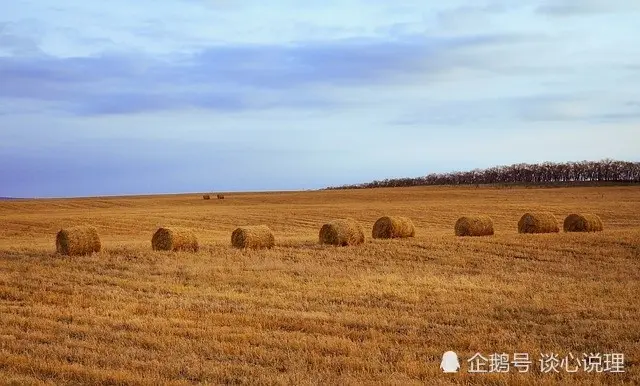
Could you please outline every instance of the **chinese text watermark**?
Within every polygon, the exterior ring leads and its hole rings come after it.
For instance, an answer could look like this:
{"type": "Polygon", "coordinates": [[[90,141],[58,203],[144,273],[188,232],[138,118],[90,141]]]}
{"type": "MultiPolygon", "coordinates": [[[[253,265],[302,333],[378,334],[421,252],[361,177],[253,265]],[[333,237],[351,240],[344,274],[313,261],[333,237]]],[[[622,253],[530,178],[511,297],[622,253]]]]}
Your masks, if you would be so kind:
{"type": "MultiPolygon", "coordinates": [[[[536,358],[532,358],[529,353],[494,353],[488,354],[476,353],[466,360],[467,373],[508,373],[512,372],[525,373],[536,371],[549,374],[558,373],[576,373],[580,372],[591,373],[625,373],[625,357],[623,353],[589,353],[575,354],[570,352],[564,355],[553,353],[540,353],[536,358]]],[[[443,357],[440,368],[445,372],[452,373],[462,369],[457,356],[454,352],[448,351],[443,357]]]]}

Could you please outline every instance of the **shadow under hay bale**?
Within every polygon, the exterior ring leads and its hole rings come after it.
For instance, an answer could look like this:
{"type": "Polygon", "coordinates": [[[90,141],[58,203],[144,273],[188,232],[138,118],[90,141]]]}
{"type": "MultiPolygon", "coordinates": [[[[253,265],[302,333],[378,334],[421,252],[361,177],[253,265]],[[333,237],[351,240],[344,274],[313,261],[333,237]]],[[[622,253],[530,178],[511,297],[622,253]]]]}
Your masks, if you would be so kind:
{"type": "Polygon", "coordinates": [[[494,234],[494,228],[492,219],[488,216],[482,215],[480,216],[466,216],[458,219],[455,225],[455,236],[489,236],[494,234]]]}
{"type": "Polygon", "coordinates": [[[206,195],[203,195],[203,199],[206,200],[210,200],[211,198],[212,197],[208,194],[204,194],[206,195]]]}
{"type": "Polygon", "coordinates": [[[174,228],[160,227],[155,233],[152,238],[152,249],[155,251],[185,251],[196,252],[199,250],[199,246],[197,238],[193,231],[183,228],[174,228]]]}
{"type": "Polygon", "coordinates": [[[254,226],[247,226],[239,227],[232,232],[231,241],[233,247],[242,249],[249,248],[253,249],[268,248],[272,248],[275,244],[275,238],[269,227],[265,225],[256,225],[254,226]]]}
{"type": "Polygon", "coordinates": [[[346,246],[363,244],[365,240],[364,230],[360,224],[355,220],[351,218],[347,218],[343,219],[337,219],[323,225],[320,230],[319,235],[319,243],[340,246],[346,246]]]}
{"type": "Polygon", "coordinates": [[[593,214],[571,214],[565,218],[563,226],[565,232],[598,232],[603,231],[603,224],[601,220],[597,215],[593,214]]]}
{"type": "Polygon", "coordinates": [[[372,230],[372,238],[380,239],[406,238],[415,236],[415,228],[413,223],[410,218],[395,216],[393,217],[385,216],[378,219],[375,223],[372,230]]]}
{"type": "Polygon", "coordinates": [[[534,213],[525,213],[518,222],[518,232],[522,234],[527,233],[533,234],[534,233],[556,233],[560,230],[558,222],[555,216],[549,212],[536,212],[534,213]]]}
{"type": "Polygon", "coordinates": [[[59,254],[71,256],[76,256],[89,255],[95,252],[100,252],[102,246],[99,235],[96,228],[91,226],[78,226],[60,230],[57,234],[56,239],[56,249],[59,254]]]}

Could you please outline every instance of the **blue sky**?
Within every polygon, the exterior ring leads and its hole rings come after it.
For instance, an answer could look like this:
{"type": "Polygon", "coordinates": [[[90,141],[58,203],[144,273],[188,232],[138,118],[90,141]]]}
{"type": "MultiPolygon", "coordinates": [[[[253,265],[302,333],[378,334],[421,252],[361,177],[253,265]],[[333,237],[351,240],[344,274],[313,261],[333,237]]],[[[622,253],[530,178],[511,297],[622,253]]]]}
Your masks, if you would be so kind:
{"type": "Polygon", "coordinates": [[[58,2],[5,0],[0,22],[0,196],[45,197],[205,191],[303,189],[521,162],[560,161],[609,158],[640,161],[640,3],[634,0],[453,0],[448,2],[357,0],[294,1],[114,0],[109,2],[62,0],[58,2]]]}

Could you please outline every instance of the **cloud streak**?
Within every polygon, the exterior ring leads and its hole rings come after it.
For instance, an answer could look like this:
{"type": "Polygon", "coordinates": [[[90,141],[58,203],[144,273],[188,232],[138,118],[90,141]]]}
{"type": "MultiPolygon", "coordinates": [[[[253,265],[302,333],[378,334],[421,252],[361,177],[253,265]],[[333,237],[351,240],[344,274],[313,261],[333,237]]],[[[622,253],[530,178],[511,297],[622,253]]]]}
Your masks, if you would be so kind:
{"type": "Polygon", "coordinates": [[[537,7],[537,12],[544,15],[561,17],[572,16],[579,16],[610,13],[621,12],[631,12],[640,10],[640,4],[632,0],[547,0],[537,7]]]}
{"type": "Polygon", "coordinates": [[[0,58],[0,77],[3,81],[0,97],[65,102],[63,108],[79,114],[118,114],[192,107],[229,111],[277,106],[302,107],[311,106],[300,101],[316,102],[319,107],[327,107],[330,103],[312,92],[315,85],[342,87],[372,85],[426,73],[432,74],[444,72],[453,67],[474,65],[456,55],[469,49],[517,42],[520,37],[493,35],[465,37],[431,39],[419,36],[411,36],[396,40],[381,41],[370,39],[359,39],[286,45],[213,46],[192,55],[161,60],[133,53],[113,53],[93,57],[59,58],[44,55],[34,58],[0,58]],[[289,92],[295,92],[298,96],[286,97],[289,92]]]}

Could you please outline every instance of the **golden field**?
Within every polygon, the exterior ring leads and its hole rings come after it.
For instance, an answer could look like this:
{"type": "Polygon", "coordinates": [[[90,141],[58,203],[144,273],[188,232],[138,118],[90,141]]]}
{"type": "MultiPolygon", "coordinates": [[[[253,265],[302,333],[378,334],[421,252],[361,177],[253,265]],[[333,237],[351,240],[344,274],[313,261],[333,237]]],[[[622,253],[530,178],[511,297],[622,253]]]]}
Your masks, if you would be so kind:
{"type": "Polygon", "coordinates": [[[370,384],[640,384],[640,187],[526,189],[422,187],[362,190],[225,194],[225,200],[202,200],[202,194],[138,197],[0,201],[0,382],[4,384],[370,384]],[[523,213],[536,210],[551,211],[561,221],[572,212],[596,213],[606,226],[603,233],[518,235],[517,223],[523,213]],[[625,353],[624,373],[540,373],[537,362],[542,352],[564,356],[570,352],[578,356],[587,353],[625,353]],[[55,255],[55,233],[63,227],[86,224],[98,227],[104,250],[89,257],[64,257],[55,255]],[[469,374],[467,360],[476,353],[529,353],[533,364],[528,373],[469,374]],[[367,232],[366,244],[343,248],[317,245],[318,231],[326,221],[344,217],[357,218],[367,232]],[[198,253],[152,252],[151,237],[159,226],[191,227],[202,245],[198,253]],[[239,225],[266,224],[276,233],[276,248],[244,251],[231,248],[231,232],[239,225]],[[416,238],[399,240],[371,240],[372,223],[383,215],[408,216],[416,226],[416,238]],[[487,237],[455,238],[453,228],[458,216],[488,213],[494,220],[496,235],[487,237]],[[458,353],[462,367],[459,374],[443,374],[439,368],[442,354],[450,349],[458,353]]]}

